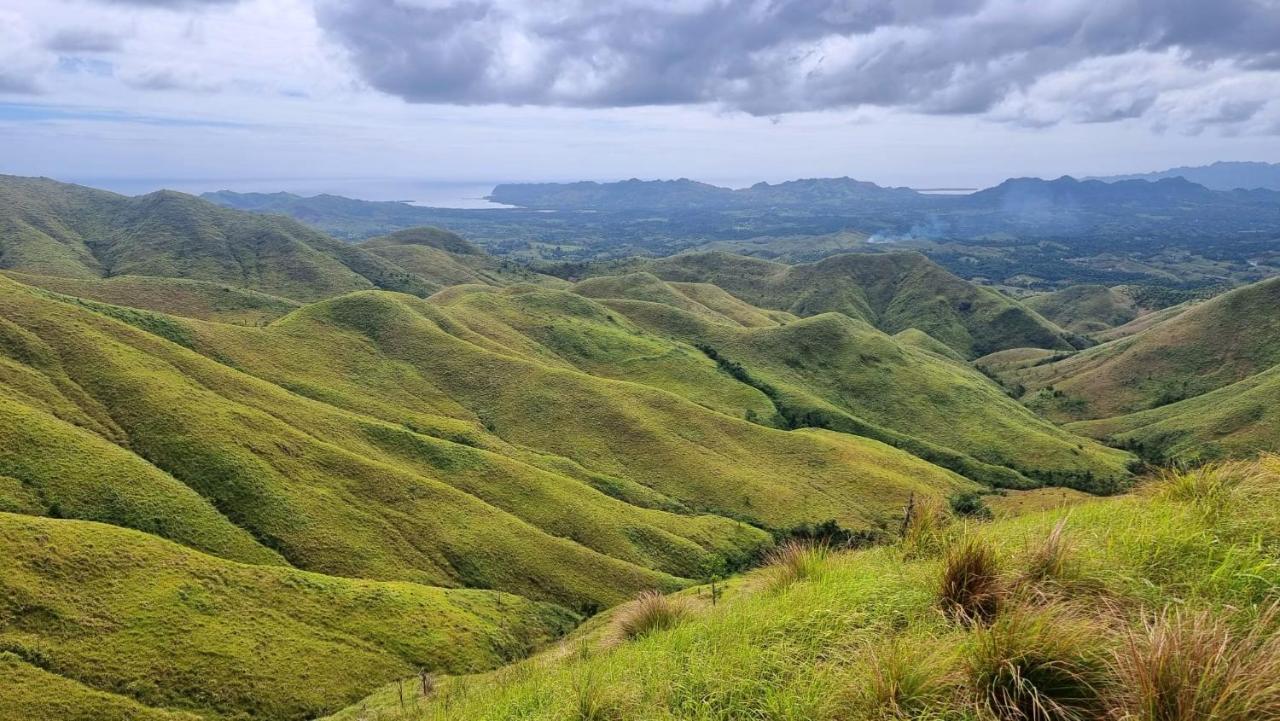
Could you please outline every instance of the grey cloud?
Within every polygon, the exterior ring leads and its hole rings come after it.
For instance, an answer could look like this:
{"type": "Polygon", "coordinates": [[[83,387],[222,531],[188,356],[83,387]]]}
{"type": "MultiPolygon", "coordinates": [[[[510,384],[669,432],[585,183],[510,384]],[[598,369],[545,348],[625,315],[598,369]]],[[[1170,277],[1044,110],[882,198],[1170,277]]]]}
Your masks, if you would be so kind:
{"type": "Polygon", "coordinates": [[[41,89],[34,79],[7,72],[0,68],[0,94],[11,94],[32,95],[41,93],[41,89]]]}
{"type": "Polygon", "coordinates": [[[123,38],[117,34],[79,28],[61,30],[48,38],[44,45],[46,49],[61,53],[106,53],[119,51],[122,47],[123,38]]]}
{"type": "Polygon", "coordinates": [[[117,5],[125,5],[179,10],[194,9],[203,7],[226,6],[237,4],[241,0],[97,0],[103,3],[117,5]]]}
{"type": "MultiPolygon", "coordinates": [[[[981,114],[1040,79],[1093,58],[1176,50],[1192,65],[1224,61],[1264,70],[1280,63],[1280,4],[1275,0],[1069,0],[1045,4],[997,0],[693,0],[656,5],[635,0],[604,3],[581,0],[318,0],[317,17],[322,27],[348,51],[357,70],[370,86],[413,102],[603,107],[710,103],[759,115],[870,105],[941,114],[981,114]]],[[[1130,118],[1152,106],[1152,97],[1110,102],[1090,120],[1130,118]]]]}

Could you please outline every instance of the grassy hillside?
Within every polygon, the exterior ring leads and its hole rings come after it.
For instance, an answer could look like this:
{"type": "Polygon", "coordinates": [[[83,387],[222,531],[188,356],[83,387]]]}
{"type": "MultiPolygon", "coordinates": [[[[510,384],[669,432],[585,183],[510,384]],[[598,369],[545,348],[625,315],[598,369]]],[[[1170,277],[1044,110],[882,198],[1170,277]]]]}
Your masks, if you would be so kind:
{"type": "Polygon", "coordinates": [[[299,302],[250,290],[212,282],[140,276],[120,276],[104,279],[88,279],[20,274],[9,271],[4,274],[21,283],[46,289],[60,294],[99,301],[115,305],[159,311],[171,315],[245,325],[259,325],[284,315],[301,306],[299,302]]]}
{"type": "Polygon", "coordinates": [[[1126,447],[1154,462],[1175,462],[1194,463],[1230,457],[1248,457],[1260,451],[1280,453],[1280,364],[1263,372],[1206,394],[1153,409],[1105,419],[1075,423],[1068,426],[1075,432],[1103,439],[1112,444],[1126,447]]]}
{"type": "Polygon", "coordinates": [[[137,532],[84,521],[54,520],[0,513],[0,668],[6,671],[0,690],[0,718],[33,721],[62,721],[66,719],[193,719],[178,708],[212,718],[308,719],[352,702],[368,689],[422,668],[451,673],[477,672],[499,665],[560,634],[576,620],[561,608],[491,591],[438,589],[414,584],[340,579],[284,568],[242,565],[213,557],[137,532]]]}
{"type": "Polygon", "coordinates": [[[43,179],[0,176],[0,268],[26,273],[86,279],[131,275],[204,280],[301,300],[321,298],[355,290],[375,287],[426,295],[434,286],[376,255],[332,239],[293,220],[278,216],[260,215],[223,208],[185,194],[163,191],[133,198],[43,179]]]}
{"type": "Polygon", "coordinates": [[[1026,305],[1066,330],[1079,334],[1089,334],[1124,325],[1138,317],[1140,310],[1133,298],[1122,288],[1110,288],[1099,285],[1079,285],[1054,292],[1030,297],[1023,301],[1026,305]]]}
{"type": "Polygon", "coordinates": [[[431,227],[423,227],[404,230],[363,241],[359,247],[413,274],[432,286],[436,290],[452,285],[471,283],[505,285],[517,282],[564,283],[548,276],[542,276],[512,262],[491,257],[477,247],[454,233],[431,227]]]}
{"type": "Polygon", "coordinates": [[[1250,285],[1205,301],[1133,335],[1115,340],[1054,362],[1036,365],[1005,376],[1007,380],[1024,386],[1033,405],[1058,419],[1093,419],[1132,413],[1193,397],[1247,378],[1280,363],[1280,315],[1274,311],[1280,304],[1280,277],[1250,285]]]}
{"type": "MultiPolygon", "coordinates": [[[[854,254],[833,256],[812,264],[788,265],[720,253],[694,253],[653,260],[625,261],[621,269],[647,271],[667,281],[711,283],[754,305],[787,311],[801,317],[836,311],[868,323],[890,334],[916,327],[969,358],[1008,348],[1029,346],[1066,350],[1074,348],[1067,333],[1012,299],[956,277],[921,255],[910,253],[854,254]]],[[[618,271],[608,265],[601,272],[608,275],[618,271]]]]}
{"type": "Polygon", "coordinates": [[[1044,421],[1007,396],[1002,389],[958,359],[952,350],[917,330],[905,334],[903,343],[843,314],[829,313],[772,326],[743,327],[692,303],[648,273],[594,278],[575,285],[575,291],[601,295],[616,292],[622,298],[604,301],[610,308],[656,335],[680,341],[717,361],[725,375],[761,393],[772,405],[762,411],[758,403],[737,408],[736,415],[781,427],[818,426],[876,438],[985,483],[1015,487],[1045,483],[1076,485],[1093,491],[1114,490],[1126,476],[1126,455],[1078,438],[1044,421]]]}
{"type": "MultiPolygon", "coordinates": [[[[555,651],[488,675],[450,679],[426,697],[400,707],[394,692],[376,694],[361,705],[387,721],[402,719],[800,719],[823,721],[902,718],[1091,721],[1106,719],[1213,719],[1244,721],[1280,715],[1280,690],[1273,675],[1280,662],[1280,620],[1270,608],[1280,599],[1280,566],[1274,553],[1280,541],[1280,463],[1271,458],[1261,466],[1238,465],[1193,472],[1156,483],[1138,495],[1077,503],[1067,510],[1048,510],[987,524],[916,522],[899,546],[844,553],[797,549],[731,586],[713,606],[707,587],[675,598],[639,601],[575,635],[555,651]]],[[[355,707],[333,719],[368,718],[355,707]]]]}
{"type": "Polygon", "coordinates": [[[609,605],[644,587],[672,588],[714,566],[740,563],[769,541],[767,534],[733,518],[779,529],[833,518],[849,529],[873,531],[897,516],[910,493],[944,495],[972,483],[876,441],[838,433],[773,429],[715,410],[754,404],[764,413],[770,400],[718,371],[714,362],[694,349],[642,332],[597,303],[560,291],[458,289],[434,302],[385,293],[356,294],[307,306],[262,329],[203,322],[64,300],[6,281],[0,283],[0,316],[4,330],[4,407],[12,440],[0,475],[7,476],[11,508],[133,526],[229,558],[289,564],[331,574],[503,589],[580,608],[609,605]],[[485,300],[509,297],[525,303],[521,324],[542,312],[541,335],[522,332],[485,300]]]}

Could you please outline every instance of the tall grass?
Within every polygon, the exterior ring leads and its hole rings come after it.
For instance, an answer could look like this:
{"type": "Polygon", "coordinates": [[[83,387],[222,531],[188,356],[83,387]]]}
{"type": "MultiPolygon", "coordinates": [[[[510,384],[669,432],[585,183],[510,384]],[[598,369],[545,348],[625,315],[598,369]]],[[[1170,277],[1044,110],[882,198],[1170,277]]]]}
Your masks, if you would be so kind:
{"type": "Polygon", "coordinates": [[[882,718],[918,718],[930,708],[941,705],[951,696],[956,684],[955,659],[949,649],[939,649],[898,637],[871,649],[864,667],[865,683],[859,696],[863,706],[882,718]]]}
{"type": "Polygon", "coordinates": [[[938,598],[944,613],[951,619],[965,624],[986,623],[995,618],[1007,594],[994,548],[988,542],[969,535],[950,546],[943,559],[938,598]]]}
{"type": "Polygon", "coordinates": [[[968,660],[969,677],[979,705],[1003,721],[1082,721],[1099,718],[1104,710],[1104,693],[1109,683],[1108,669],[1100,641],[1106,631],[1090,618],[1061,606],[1019,606],[1009,610],[989,627],[976,629],[968,660]]]}
{"type": "Polygon", "coordinates": [[[823,543],[811,543],[795,540],[784,543],[772,551],[766,559],[766,578],[769,587],[775,589],[785,588],[798,581],[813,578],[819,575],[830,552],[829,546],[823,543]]]}
{"type": "Polygon", "coordinates": [[[1280,718],[1280,636],[1277,632],[1277,618],[1274,609],[1241,631],[1207,612],[1168,610],[1127,633],[1114,655],[1113,668],[1118,680],[1114,717],[1119,721],[1255,721],[1280,718]]]}

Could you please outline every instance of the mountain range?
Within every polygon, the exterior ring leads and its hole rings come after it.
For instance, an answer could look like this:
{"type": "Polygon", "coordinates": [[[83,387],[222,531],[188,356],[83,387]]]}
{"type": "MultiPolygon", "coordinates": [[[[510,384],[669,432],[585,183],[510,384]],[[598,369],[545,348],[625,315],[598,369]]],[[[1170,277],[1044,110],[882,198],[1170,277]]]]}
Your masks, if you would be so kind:
{"type": "Polygon", "coordinates": [[[1107,182],[1134,180],[1144,180],[1153,181],[1171,178],[1182,178],[1213,190],[1256,189],[1280,190],[1280,163],[1250,162],[1232,162],[1220,161],[1204,166],[1182,166],[1158,172],[1101,177],[1095,178],[1107,182]]]}

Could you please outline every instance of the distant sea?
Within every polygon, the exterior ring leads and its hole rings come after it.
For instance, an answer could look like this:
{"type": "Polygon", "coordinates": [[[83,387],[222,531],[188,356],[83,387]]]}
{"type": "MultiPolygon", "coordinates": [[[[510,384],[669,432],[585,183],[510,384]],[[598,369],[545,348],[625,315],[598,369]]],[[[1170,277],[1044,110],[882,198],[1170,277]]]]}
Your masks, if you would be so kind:
{"type": "Polygon", "coordinates": [[[138,195],[166,189],[198,195],[202,193],[220,190],[271,193],[283,191],[304,196],[328,194],[373,201],[401,201],[426,207],[469,209],[504,208],[509,206],[484,200],[498,182],[455,182],[373,179],[260,178],[250,179],[128,178],[75,178],[72,182],[128,195],[138,195]]]}

